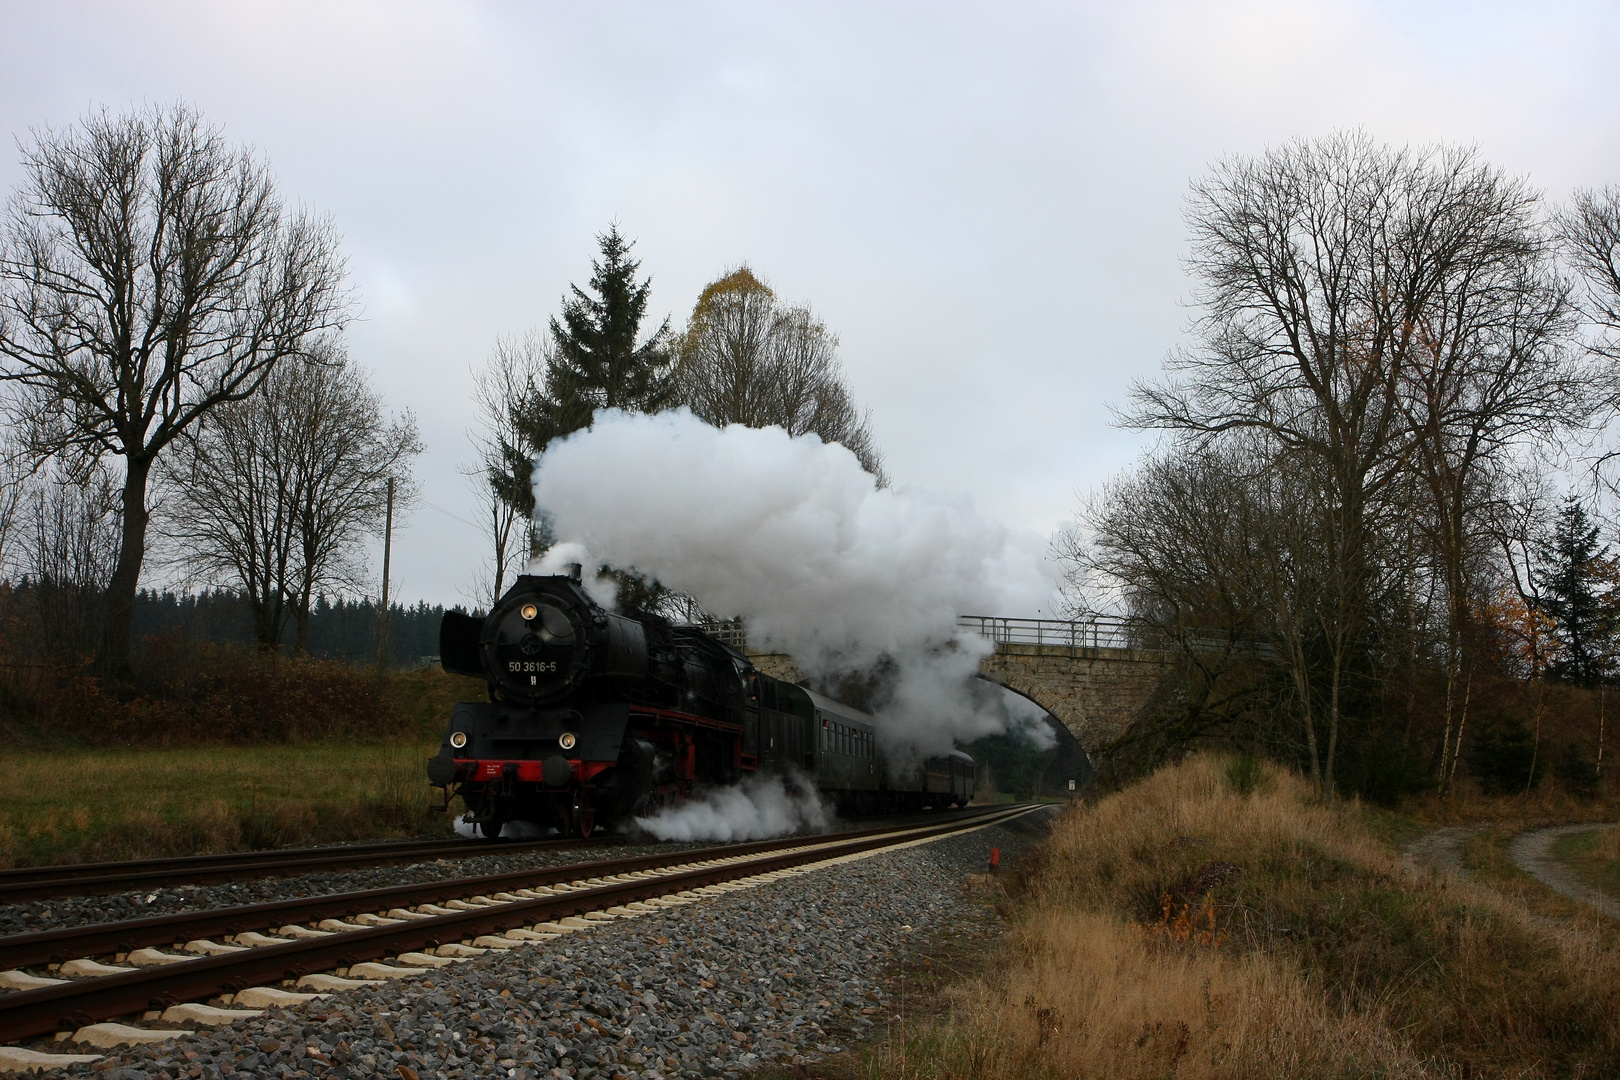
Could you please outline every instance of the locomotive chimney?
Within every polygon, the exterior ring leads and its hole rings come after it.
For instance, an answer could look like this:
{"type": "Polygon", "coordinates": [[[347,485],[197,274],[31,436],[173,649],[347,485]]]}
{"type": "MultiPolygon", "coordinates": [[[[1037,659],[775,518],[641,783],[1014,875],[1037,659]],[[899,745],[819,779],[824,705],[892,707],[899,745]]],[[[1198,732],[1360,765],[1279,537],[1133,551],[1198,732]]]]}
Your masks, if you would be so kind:
{"type": "Polygon", "coordinates": [[[570,563],[566,565],[567,575],[576,582],[582,582],[582,565],[579,563],[570,563]]]}

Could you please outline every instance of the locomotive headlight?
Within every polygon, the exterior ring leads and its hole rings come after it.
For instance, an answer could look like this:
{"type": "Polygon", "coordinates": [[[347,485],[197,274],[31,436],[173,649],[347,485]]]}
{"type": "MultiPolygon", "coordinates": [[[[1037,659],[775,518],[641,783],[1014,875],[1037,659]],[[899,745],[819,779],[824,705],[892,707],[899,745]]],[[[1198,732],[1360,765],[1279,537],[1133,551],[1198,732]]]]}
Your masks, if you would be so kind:
{"type": "Polygon", "coordinates": [[[571,750],[575,747],[577,740],[575,734],[571,732],[563,732],[559,738],[559,746],[564,750],[571,750]]]}
{"type": "Polygon", "coordinates": [[[451,746],[457,749],[464,748],[467,742],[467,734],[462,731],[454,731],[450,737],[451,746]]]}
{"type": "Polygon", "coordinates": [[[538,614],[538,607],[534,604],[524,604],[521,610],[521,616],[526,621],[531,621],[535,619],[538,614]]]}

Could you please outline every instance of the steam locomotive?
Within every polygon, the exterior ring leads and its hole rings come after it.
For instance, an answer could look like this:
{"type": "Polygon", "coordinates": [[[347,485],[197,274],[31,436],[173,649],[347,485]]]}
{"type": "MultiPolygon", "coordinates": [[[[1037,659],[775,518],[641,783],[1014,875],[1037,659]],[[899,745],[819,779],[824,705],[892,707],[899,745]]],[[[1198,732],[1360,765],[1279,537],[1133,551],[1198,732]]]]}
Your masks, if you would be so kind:
{"type": "Polygon", "coordinates": [[[874,717],[754,668],[746,657],[705,632],[647,612],[607,612],[583,590],[578,566],[565,576],[520,576],[483,619],[448,610],[441,625],[441,661],[445,671],[486,679],[489,701],[455,705],[440,751],[427,763],[429,781],[443,790],[446,810],[458,795],[481,836],[494,839],[508,820],[530,821],[578,836],[684,801],[701,788],[735,783],[750,773],[772,772],[808,779],[846,812],[964,805],[973,794],[974,760],[958,751],[895,773],[878,750],[874,717]]]}

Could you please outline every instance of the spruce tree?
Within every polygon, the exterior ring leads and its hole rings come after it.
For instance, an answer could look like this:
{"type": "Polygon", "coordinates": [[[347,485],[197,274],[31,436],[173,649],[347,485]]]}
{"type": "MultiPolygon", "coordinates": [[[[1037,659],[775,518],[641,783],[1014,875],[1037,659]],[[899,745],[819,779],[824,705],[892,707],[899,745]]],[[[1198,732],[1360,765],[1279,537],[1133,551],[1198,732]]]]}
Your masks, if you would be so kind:
{"type": "Polygon", "coordinates": [[[1538,575],[1542,595],[1539,606],[1554,623],[1554,633],[1559,642],[1559,656],[1551,668],[1556,676],[1579,685],[1593,685],[1607,673],[1612,661],[1616,625],[1611,594],[1605,587],[1604,573],[1608,547],[1599,543],[1599,526],[1589,520],[1578,498],[1571,496],[1565,502],[1550,538],[1542,548],[1543,567],[1538,575]]]}
{"type": "MultiPolygon", "coordinates": [[[[530,451],[542,453],[552,441],[589,426],[597,409],[615,408],[630,412],[654,413],[676,405],[673,340],[667,317],[646,339],[640,341],[650,293],[650,278],[636,280],[640,262],[630,257],[632,245],[611,224],[608,233],[597,235],[601,257],[594,261],[587,291],[573,285],[563,299],[560,317],[551,318],[544,382],[513,418],[527,448],[500,447],[506,471],[489,477],[494,492],[532,520],[535,516],[530,451]]],[[[618,579],[621,604],[633,608],[655,609],[669,592],[655,581],[632,570],[603,566],[602,571],[618,579]]],[[[543,532],[532,545],[542,550],[552,542],[543,519],[534,525],[543,532]]]]}
{"type": "Polygon", "coordinates": [[[672,336],[667,319],[638,344],[650,294],[650,278],[636,281],[640,262],[629,257],[633,242],[625,241],[614,224],[607,233],[598,236],[601,258],[594,261],[588,292],[572,284],[562,303],[561,316],[550,319],[551,352],[547,359],[545,384],[526,411],[525,427],[532,445],[543,451],[551,440],[588,426],[597,409],[616,408],[632,412],[657,412],[674,404],[672,336]]]}

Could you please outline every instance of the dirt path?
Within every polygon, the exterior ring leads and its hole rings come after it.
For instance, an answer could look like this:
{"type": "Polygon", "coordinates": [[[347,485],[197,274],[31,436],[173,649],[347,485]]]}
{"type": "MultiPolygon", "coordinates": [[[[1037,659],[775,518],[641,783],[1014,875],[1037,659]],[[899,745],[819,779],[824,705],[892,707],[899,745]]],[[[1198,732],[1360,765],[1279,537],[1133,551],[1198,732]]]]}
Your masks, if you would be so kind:
{"type": "Polygon", "coordinates": [[[1509,856],[1518,867],[1551,889],[1573,900],[1590,905],[1612,917],[1620,919],[1620,901],[1588,885],[1553,856],[1553,848],[1557,839],[1565,835],[1605,828],[1609,825],[1600,823],[1560,826],[1538,830],[1517,837],[1509,846],[1509,856]]]}

